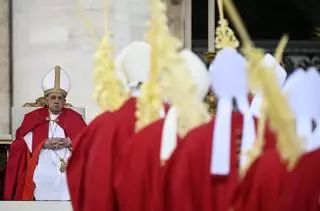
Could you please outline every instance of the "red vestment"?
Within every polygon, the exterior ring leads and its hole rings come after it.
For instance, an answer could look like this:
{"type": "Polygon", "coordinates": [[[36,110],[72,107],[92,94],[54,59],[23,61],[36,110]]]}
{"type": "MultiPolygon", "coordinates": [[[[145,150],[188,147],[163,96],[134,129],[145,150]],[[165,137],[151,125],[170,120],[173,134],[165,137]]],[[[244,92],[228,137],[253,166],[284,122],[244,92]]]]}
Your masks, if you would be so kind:
{"type": "Polygon", "coordinates": [[[286,167],[286,163],[281,160],[279,153],[276,147],[276,138],[273,132],[270,131],[268,127],[266,127],[265,138],[265,144],[261,154],[251,165],[248,169],[245,175],[237,189],[234,194],[233,203],[233,209],[236,211],[272,211],[277,209],[280,195],[283,189],[284,183],[288,176],[288,172],[286,167]]]}
{"type": "Polygon", "coordinates": [[[317,149],[302,156],[300,160],[297,165],[290,174],[288,178],[285,182],[283,190],[280,198],[279,199],[279,211],[320,211],[320,149],[317,149]]]}
{"type": "Polygon", "coordinates": [[[121,157],[122,158],[117,173],[116,183],[115,185],[117,193],[117,198],[119,202],[119,209],[122,211],[162,211],[163,179],[165,174],[166,166],[165,164],[161,164],[160,157],[160,153],[162,134],[164,122],[164,119],[160,119],[140,131],[133,136],[128,144],[121,157]]]}
{"type": "MultiPolygon", "coordinates": [[[[130,139],[135,132],[136,114],[136,98],[129,98],[120,109],[114,112],[103,114],[92,122],[84,133],[82,133],[75,150],[75,157],[71,157],[68,170],[68,180],[73,208],[76,211],[113,211],[118,210],[118,204],[114,185],[115,181],[115,174],[118,167],[119,158],[122,151],[127,145],[130,139]],[[90,145],[90,148],[85,148],[90,145]],[[80,165],[77,164],[80,160],[80,165]]],[[[165,112],[168,106],[165,105],[165,112]]]]}
{"type": "Polygon", "coordinates": [[[238,146],[237,142],[242,131],[243,121],[243,115],[237,112],[232,112],[231,139],[231,150],[230,171],[229,175],[225,176],[212,175],[210,172],[211,160],[212,139],[214,128],[214,120],[191,131],[181,142],[179,146],[173,154],[167,165],[167,172],[165,177],[164,194],[164,210],[169,211],[228,211],[232,194],[238,183],[238,170],[239,160],[237,150],[238,146]]]}
{"type": "Polygon", "coordinates": [[[105,127],[105,123],[108,118],[110,122],[113,117],[111,112],[104,112],[93,120],[88,126],[79,136],[73,148],[72,154],[69,160],[67,174],[68,184],[74,210],[80,210],[75,208],[78,204],[82,202],[82,196],[84,185],[82,185],[85,177],[89,172],[86,172],[86,167],[89,153],[91,152],[92,141],[96,140],[98,136],[99,137],[104,137],[106,130],[104,129],[96,130],[96,128],[100,128],[105,127]]]}
{"type": "Polygon", "coordinates": [[[74,150],[74,156],[71,157],[67,174],[73,208],[76,211],[101,211],[99,210],[108,211],[117,210],[117,203],[113,184],[116,162],[121,149],[129,138],[134,134],[136,118],[135,114],[136,110],[136,98],[130,98],[117,111],[104,113],[92,121],[84,133],[82,133],[74,150]]]}
{"type": "MultiPolygon", "coordinates": [[[[38,161],[39,154],[44,143],[48,137],[49,123],[49,111],[47,107],[43,107],[35,110],[25,115],[23,122],[16,132],[16,138],[10,147],[9,157],[7,166],[5,182],[5,189],[4,200],[33,200],[34,183],[33,182],[33,174],[38,161]],[[33,132],[32,147],[32,152],[31,154],[24,139],[24,136],[29,132],[33,132]]],[[[81,115],[71,109],[63,108],[62,112],[56,120],[57,124],[64,129],[66,136],[72,140],[76,139],[76,136],[87,126],[81,115]]]]}

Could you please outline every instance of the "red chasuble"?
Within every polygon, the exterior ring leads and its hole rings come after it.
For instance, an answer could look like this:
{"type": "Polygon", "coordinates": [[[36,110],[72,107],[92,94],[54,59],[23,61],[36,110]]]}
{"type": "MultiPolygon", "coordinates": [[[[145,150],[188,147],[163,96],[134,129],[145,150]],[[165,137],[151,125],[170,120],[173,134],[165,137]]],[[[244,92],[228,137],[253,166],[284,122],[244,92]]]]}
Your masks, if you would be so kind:
{"type": "Polygon", "coordinates": [[[265,135],[265,145],[263,150],[261,154],[252,164],[247,171],[245,175],[240,184],[235,192],[233,200],[233,206],[232,206],[235,211],[273,211],[277,209],[280,195],[283,189],[283,186],[289,174],[287,170],[286,165],[281,159],[279,154],[276,148],[276,138],[273,133],[267,127],[265,135]]]}
{"type": "Polygon", "coordinates": [[[241,114],[237,112],[232,112],[231,142],[231,150],[230,173],[226,176],[214,176],[210,173],[212,141],[214,125],[214,120],[193,130],[187,135],[173,154],[167,165],[167,172],[165,177],[164,204],[164,210],[169,211],[228,211],[232,194],[238,183],[238,167],[239,161],[237,152],[239,135],[241,134],[243,122],[243,118],[241,114]]]}
{"type": "Polygon", "coordinates": [[[160,119],[135,134],[130,140],[130,142],[123,152],[121,161],[119,164],[119,168],[117,172],[116,185],[117,196],[119,203],[119,209],[122,211],[162,211],[163,179],[165,173],[166,165],[160,161],[160,152],[163,126],[164,124],[164,119],[160,119]]]}
{"type": "Polygon", "coordinates": [[[233,207],[235,211],[273,211],[277,209],[280,195],[283,189],[283,185],[288,176],[288,172],[285,164],[281,160],[279,154],[276,149],[269,149],[264,151],[258,159],[251,165],[239,187],[235,193],[233,207]]]}
{"type": "MultiPolygon", "coordinates": [[[[33,182],[33,174],[38,161],[38,157],[42,147],[43,147],[44,143],[48,137],[49,123],[49,112],[47,107],[43,107],[26,114],[20,127],[16,132],[16,138],[11,145],[10,150],[6,173],[5,188],[5,192],[4,196],[5,200],[33,200],[34,183],[33,182]],[[33,133],[32,148],[32,152],[31,154],[25,142],[24,137],[29,132],[33,133]]],[[[73,141],[76,137],[86,126],[86,124],[81,115],[71,109],[64,108],[56,121],[64,130],[67,137],[68,137],[73,141]]]]}
{"type": "Polygon", "coordinates": [[[284,189],[279,200],[279,211],[320,211],[320,149],[317,150],[313,151],[306,154],[301,158],[297,165],[294,169],[290,174],[288,178],[285,182],[284,189]]]}
{"type": "MultiPolygon", "coordinates": [[[[113,117],[111,112],[104,112],[93,120],[88,126],[79,136],[73,148],[73,152],[69,160],[67,172],[67,177],[70,194],[74,210],[77,210],[81,209],[77,207],[82,201],[82,195],[84,187],[83,183],[85,176],[91,172],[86,172],[86,168],[88,157],[91,151],[92,142],[96,140],[97,138],[106,136],[106,129],[101,129],[97,130],[97,128],[101,128],[105,127],[105,122],[112,122],[113,117]]],[[[111,129],[109,126],[109,130],[111,129]]]]}
{"type": "Polygon", "coordinates": [[[81,136],[74,151],[74,156],[71,157],[68,170],[68,182],[70,190],[70,194],[74,211],[110,211],[117,210],[117,203],[113,184],[117,160],[121,149],[127,141],[134,133],[136,119],[135,115],[136,107],[136,98],[131,98],[125,102],[123,106],[114,112],[102,114],[92,122],[86,130],[81,136]]]}

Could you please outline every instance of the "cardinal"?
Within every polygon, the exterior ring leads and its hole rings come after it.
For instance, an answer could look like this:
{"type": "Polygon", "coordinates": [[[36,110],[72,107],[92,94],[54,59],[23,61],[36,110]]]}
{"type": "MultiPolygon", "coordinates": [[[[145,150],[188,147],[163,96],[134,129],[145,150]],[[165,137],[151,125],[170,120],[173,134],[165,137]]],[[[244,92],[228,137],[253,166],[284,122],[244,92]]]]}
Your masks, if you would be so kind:
{"type": "MultiPolygon", "coordinates": [[[[267,126],[264,147],[260,155],[252,164],[249,168],[245,176],[234,195],[234,209],[239,211],[246,210],[264,210],[266,211],[277,210],[279,206],[279,199],[284,189],[284,185],[291,173],[288,168],[288,164],[281,156],[281,152],[277,146],[277,139],[274,133],[270,136],[266,134],[272,134],[267,126]]],[[[296,115],[296,119],[301,113],[301,108],[297,109],[297,105],[300,105],[298,86],[301,90],[304,87],[294,83],[303,82],[301,79],[304,74],[302,70],[296,70],[283,85],[283,91],[288,98],[289,104],[296,115]]],[[[287,147],[291,147],[289,143],[287,147]]]]}
{"type": "MultiPolygon", "coordinates": [[[[320,132],[319,121],[319,102],[317,96],[319,88],[320,76],[318,70],[313,67],[307,70],[306,77],[308,77],[307,83],[304,86],[311,88],[309,91],[303,90],[304,96],[309,95],[309,100],[301,98],[297,100],[304,102],[300,109],[313,113],[310,117],[305,119],[308,121],[301,121],[302,128],[301,126],[300,135],[305,138],[304,153],[294,169],[293,169],[288,178],[285,182],[283,190],[279,199],[279,203],[278,210],[288,211],[286,210],[299,211],[316,211],[320,209],[320,181],[319,183],[320,170],[319,166],[320,162],[320,145],[319,136],[320,132]],[[316,120],[312,126],[310,123],[311,117],[316,120]],[[303,130],[304,127],[308,130],[303,130]]],[[[304,89],[300,85],[299,89],[304,89]]],[[[300,125],[299,121],[297,125],[300,125]]]]}
{"type": "Polygon", "coordinates": [[[81,115],[69,108],[65,108],[66,97],[70,88],[70,81],[66,72],[58,66],[49,71],[44,78],[42,84],[46,105],[27,114],[25,116],[21,125],[16,132],[16,138],[11,145],[7,167],[5,185],[5,192],[4,196],[5,200],[70,200],[69,192],[66,177],[66,171],[73,144],[79,134],[87,127],[81,115]]]}
{"type": "Polygon", "coordinates": [[[216,210],[227,211],[231,202],[232,195],[239,181],[239,166],[244,159],[239,156],[239,150],[241,151],[243,147],[253,144],[255,130],[253,117],[249,111],[249,105],[248,98],[249,92],[247,87],[245,67],[247,62],[235,49],[226,47],[218,52],[209,69],[211,74],[211,81],[213,90],[218,99],[217,110],[216,116],[208,123],[198,127],[188,133],[179,146],[174,152],[167,165],[167,173],[164,180],[164,210],[195,210],[199,211],[206,210],[216,210]],[[227,77],[233,74],[233,77],[227,77]]]}
{"type": "MultiPolygon", "coordinates": [[[[137,119],[136,115],[137,107],[137,100],[141,94],[140,87],[148,78],[150,70],[151,46],[144,42],[137,41],[131,43],[120,52],[116,59],[116,72],[126,80],[125,86],[130,90],[130,98],[118,109],[112,112],[108,111],[104,112],[91,122],[86,130],[82,133],[74,150],[74,154],[71,158],[68,170],[68,179],[73,208],[76,211],[93,210],[97,211],[102,210],[117,210],[118,206],[114,186],[115,174],[120,153],[127,143],[130,138],[135,132],[135,126],[137,119]]],[[[164,116],[165,112],[158,111],[164,116]]]]}
{"type": "MultiPolygon", "coordinates": [[[[166,170],[166,164],[170,159],[170,155],[182,140],[177,133],[176,113],[176,109],[173,104],[165,117],[151,124],[132,136],[127,147],[124,150],[121,156],[122,157],[118,165],[115,188],[116,186],[117,198],[119,202],[119,209],[123,211],[127,210],[134,211],[150,210],[155,211],[159,211],[163,210],[163,203],[162,199],[163,191],[163,181],[166,170]]],[[[198,56],[188,49],[184,49],[180,54],[184,59],[188,71],[196,85],[197,100],[201,103],[208,91],[209,85],[209,75],[205,65],[198,56]]]]}

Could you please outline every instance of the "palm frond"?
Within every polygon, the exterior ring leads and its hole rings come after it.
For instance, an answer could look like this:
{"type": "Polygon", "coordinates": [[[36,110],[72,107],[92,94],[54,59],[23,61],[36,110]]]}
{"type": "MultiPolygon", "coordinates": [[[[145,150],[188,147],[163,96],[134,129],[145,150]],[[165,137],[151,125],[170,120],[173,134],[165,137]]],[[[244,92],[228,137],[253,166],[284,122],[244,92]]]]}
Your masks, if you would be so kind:
{"type": "Polygon", "coordinates": [[[314,27],[314,29],[312,33],[313,37],[318,40],[320,40],[320,27],[318,26],[316,27],[314,27]]]}

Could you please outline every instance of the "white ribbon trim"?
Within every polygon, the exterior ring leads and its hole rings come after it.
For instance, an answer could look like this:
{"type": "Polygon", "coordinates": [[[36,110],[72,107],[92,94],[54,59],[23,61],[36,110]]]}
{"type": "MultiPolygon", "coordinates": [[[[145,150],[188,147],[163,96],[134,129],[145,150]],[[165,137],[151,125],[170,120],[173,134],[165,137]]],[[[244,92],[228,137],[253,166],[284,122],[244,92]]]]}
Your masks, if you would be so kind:
{"type": "Polygon", "coordinates": [[[127,85],[128,89],[130,90],[131,96],[135,97],[139,97],[141,96],[141,92],[139,84],[142,82],[138,82],[134,81],[133,82],[129,82],[127,85]]]}
{"type": "Polygon", "coordinates": [[[250,110],[251,114],[258,118],[261,118],[261,109],[263,101],[263,97],[262,94],[258,94],[256,95],[255,95],[251,103],[250,110]]]}
{"type": "Polygon", "coordinates": [[[211,174],[216,175],[228,175],[230,171],[230,165],[231,143],[231,118],[233,107],[232,103],[232,99],[219,99],[218,101],[216,117],[214,127],[212,146],[211,157],[211,165],[210,170],[211,174]]]}
{"type": "Polygon", "coordinates": [[[243,119],[242,138],[241,143],[240,162],[240,166],[242,167],[246,165],[248,157],[247,156],[247,152],[253,147],[255,140],[256,136],[255,129],[255,125],[252,113],[250,111],[248,99],[241,97],[243,98],[238,98],[236,99],[237,105],[240,111],[243,115],[243,119]]]}
{"type": "Polygon", "coordinates": [[[176,108],[172,106],[169,110],[164,121],[164,125],[163,126],[161,142],[160,151],[160,161],[164,161],[168,160],[175,149],[177,145],[177,112],[176,108]]]}
{"type": "MultiPolygon", "coordinates": [[[[320,143],[319,139],[320,135],[320,122],[318,121],[315,129],[312,133],[306,140],[305,147],[305,151],[308,153],[319,149],[320,147],[320,143]]],[[[302,127],[301,129],[298,130],[302,130],[302,127]]],[[[297,126],[298,128],[298,125],[297,126]]],[[[312,125],[311,126],[312,128],[312,125]]]]}
{"type": "Polygon", "coordinates": [[[299,136],[304,139],[308,139],[311,136],[312,132],[312,123],[311,118],[303,117],[301,117],[296,119],[296,129],[298,136],[299,136]]]}
{"type": "Polygon", "coordinates": [[[160,118],[164,118],[166,115],[164,106],[163,105],[160,109],[159,113],[160,117],[160,118]]]}

